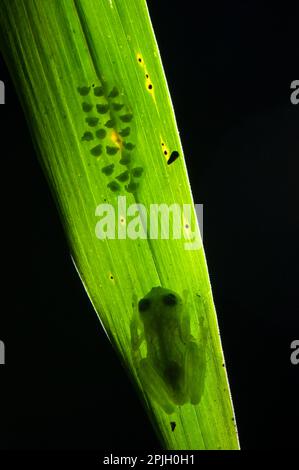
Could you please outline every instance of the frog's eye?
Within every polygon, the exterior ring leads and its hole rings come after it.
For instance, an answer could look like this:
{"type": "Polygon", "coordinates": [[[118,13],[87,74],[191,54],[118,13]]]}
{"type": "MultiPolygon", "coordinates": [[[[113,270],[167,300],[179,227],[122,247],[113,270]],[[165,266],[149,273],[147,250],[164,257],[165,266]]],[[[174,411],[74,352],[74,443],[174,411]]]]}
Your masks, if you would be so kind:
{"type": "Polygon", "coordinates": [[[151,303],[150,299],[141,299],[138,304],[139,312],[143,312],[149,310],[151,303]]]}
{"type": "Polygon", "coordinates": [[[174,294],[170,293],[171,294],[164,295],[162,298],[163,303],[168,306],[174,306],[176,305],[178,301],[176,296],[174,294]]]}

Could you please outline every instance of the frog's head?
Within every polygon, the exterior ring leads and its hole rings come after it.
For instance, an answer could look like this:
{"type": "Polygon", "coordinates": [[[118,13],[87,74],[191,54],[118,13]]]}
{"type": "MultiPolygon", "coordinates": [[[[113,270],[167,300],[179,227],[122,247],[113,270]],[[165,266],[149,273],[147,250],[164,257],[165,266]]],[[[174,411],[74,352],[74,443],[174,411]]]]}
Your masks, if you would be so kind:
{"type": "Polygon", "coordinates": [[[164,319],[169,313],[170,317],[173,313],[178,311],[178,307],[181,305],[182,301],[179,295],[172,290],[161,287],[154,287],[147,295],[140,300],[138,304],[138,308],[140,315],[143,319],[159,315],[159,317],[163,311],[164,313],[164,319]]]}

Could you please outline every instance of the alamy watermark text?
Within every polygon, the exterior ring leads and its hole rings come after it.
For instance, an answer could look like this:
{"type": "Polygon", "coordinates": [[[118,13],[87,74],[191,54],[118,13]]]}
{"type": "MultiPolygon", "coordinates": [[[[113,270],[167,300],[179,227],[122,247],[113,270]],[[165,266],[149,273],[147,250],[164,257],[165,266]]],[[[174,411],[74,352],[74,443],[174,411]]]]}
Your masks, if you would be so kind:
{"type": "Polygon", "coordinates": [[[192,204],[178,204],[174,203],[170,205],[164,203],[156,204],[150,204],[148,208],[142,204],[131,204],[127,206],[127,201],[126,196],[118,196],[116,206],[108,203],[98,205],[94,213],[99,219],[95,227],[95,233],[97,238],[101,240],[108,239],[128,239],[135,240],[140,239],[184,240],[184,250],[199,250],[202,246],[202,238],[199,232],[203,233],[203,204],[195,204],[195,212],[192,204]]]}

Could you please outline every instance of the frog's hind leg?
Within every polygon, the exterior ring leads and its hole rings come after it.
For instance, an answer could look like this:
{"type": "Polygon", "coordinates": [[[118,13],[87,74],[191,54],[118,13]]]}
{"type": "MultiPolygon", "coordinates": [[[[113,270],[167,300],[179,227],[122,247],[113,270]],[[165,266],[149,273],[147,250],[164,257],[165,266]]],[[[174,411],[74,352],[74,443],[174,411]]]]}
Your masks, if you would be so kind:
{"type": "Polygon", "coordinates": [[[142,359],[140,351],[140,348],[145,338],[144,337],[144,333],[141,327],[140,326],[140,321],[138,316],[137,305],[137,297],[138,296],[134,295],[132,304],[133,308],[133,317],[130,323],[130,330],[131,340],[132,354],[135,365],[138,364],[141,359],[142,359]]]}
{"type": "Polygon", "coordinates": [[[149,361],[145,358],[140,361],[138,368],[138,374],[141,382],[148,396],[161,406],[164,411],[168,414],[173,413],[175,409],[175,405],[169,400],[169,392],[166,387],[164,382],[149,361]]]}
{"type": "Polygon", "coordinates": [[[186,383],[186,387],[189,392],[189,396],[191,404],[195,405],[199,404],[201,398],[204,390],[205,376],[205,371],[206,367],[205,362],[205,351],[201,348],[200,348],[196,342],[191,340],[186,346],[185,365],[186,383]]]}

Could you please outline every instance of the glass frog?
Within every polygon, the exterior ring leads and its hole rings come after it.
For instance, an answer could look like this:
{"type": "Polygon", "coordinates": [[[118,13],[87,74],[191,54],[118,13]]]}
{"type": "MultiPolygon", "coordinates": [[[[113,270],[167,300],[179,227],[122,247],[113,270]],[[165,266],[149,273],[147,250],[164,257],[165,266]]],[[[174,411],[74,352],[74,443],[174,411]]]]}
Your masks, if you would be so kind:
{"type": "Polygon", "coordinates": [[[181,406],[187,403],[195,405],[199,403],[204,389],[205,368],[206,330],[201,322],[201,341],[196,340],[192,335],[190,329],[190,318],[186,304],[177,293],[162,287],[153,287],[150,292],[138,302],[138,311],[131,323],[131,337],[133,357],[139,378],[146,392],[154,401],[160,405],[167,414],[173,413],[176,406],[181,406]],[[146,345],[146,357],[142,356],[143,345],[144,341],[146,345]]]}

